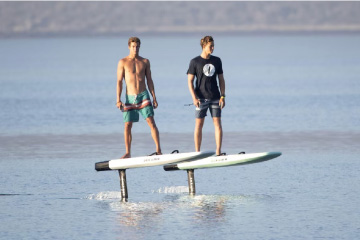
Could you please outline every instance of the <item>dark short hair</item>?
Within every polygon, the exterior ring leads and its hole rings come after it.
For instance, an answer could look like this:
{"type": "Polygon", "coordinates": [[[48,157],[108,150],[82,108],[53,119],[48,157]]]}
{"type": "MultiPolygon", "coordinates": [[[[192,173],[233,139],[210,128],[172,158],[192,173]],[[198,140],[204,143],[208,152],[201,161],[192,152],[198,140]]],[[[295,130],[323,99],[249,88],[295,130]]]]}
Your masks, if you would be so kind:
{"type": "Polygon", "coordinates": [[[141,42],[140,39],[137,37],[130,37],[128,41],[128,45],[129,47],[131,43],[134,42],[139,44],[140,46],[141,42]]]}
{"type": "Polygon", "coordinates": [[[209,42],[213,42],[214,40],[212,36],[206,36],[202,38],[200,42],[201,47],[204,48],[204,46],[206,46],[209,42]]]}

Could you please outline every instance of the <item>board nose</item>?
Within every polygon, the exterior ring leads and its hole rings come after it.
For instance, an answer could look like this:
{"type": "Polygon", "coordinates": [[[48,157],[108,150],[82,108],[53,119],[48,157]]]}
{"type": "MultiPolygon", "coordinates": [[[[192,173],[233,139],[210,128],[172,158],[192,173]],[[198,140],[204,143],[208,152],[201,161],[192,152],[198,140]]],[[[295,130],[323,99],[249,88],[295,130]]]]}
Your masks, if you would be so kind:
{"type": "Polygon", "coordinates": [[[270,154],[275,157],[278,157],[282,155],[282,153],[280,152],[271,152],[270,154]]]}

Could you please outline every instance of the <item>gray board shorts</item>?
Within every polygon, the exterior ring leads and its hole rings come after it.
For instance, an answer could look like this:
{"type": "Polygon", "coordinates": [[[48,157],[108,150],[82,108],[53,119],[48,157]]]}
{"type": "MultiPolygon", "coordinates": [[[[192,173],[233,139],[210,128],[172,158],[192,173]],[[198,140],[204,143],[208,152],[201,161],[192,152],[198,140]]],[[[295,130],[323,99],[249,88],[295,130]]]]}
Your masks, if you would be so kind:
{"type": "Polygon", "coordinates": [[[200,99],[200,106],[195,108],[195,117],[198,118],[205,118],[203,117],[207,116],[207,111],[209,108],[210,113],[212,117],[221,117],[221,109],[219,105],[219,100],[200,99]]]}

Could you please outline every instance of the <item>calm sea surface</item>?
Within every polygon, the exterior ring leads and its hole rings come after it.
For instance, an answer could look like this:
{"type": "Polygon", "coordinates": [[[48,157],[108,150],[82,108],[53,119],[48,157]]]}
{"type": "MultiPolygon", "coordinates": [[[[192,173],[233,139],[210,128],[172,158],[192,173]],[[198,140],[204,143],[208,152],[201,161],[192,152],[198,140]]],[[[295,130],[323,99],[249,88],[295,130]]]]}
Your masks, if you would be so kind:
{"type": "MultiPolygon", "coordinates": [[[[360,233],[360,46],[360,35],[276,35],[270,36],[215,36],[215,56],[221,57],[226,81],[226,107],[223,112],[223,151],[227,153],[279,151],[284,154],[277,159],[257,164],[195,171],[197,196],[188,196],[186,171],[165,172],[161,166],[127,170],[129,201],[125,203],[120,201],[119,177],[117,171],[99,172],[94,171],[94,163],[120,157],[124,152],[122,114],[116,107],[116,69],[118,60],[128,54],[126,38],[0,39],[0,231],[0,239],[182,239],[190,238],[209,239],[360,239],[360,233]]],[[[199,37],[142,37],[140,55],[150,59],[159,108],[155,110],[155,119],[160,132],[163,153],[168,153],[175,149],[185,152],[193,151],[194,108],[186,105],[192,102],[187,86],[186,73],[190,59],[200,54],[199,37]]],[[[146,122],[141,119],[133,128],[133,156],[141,156],[154,152],[155,148],[146,122]]],[[[204,128],[203,150],[215,150],[213,123],[208,116],[204,128]]]]}

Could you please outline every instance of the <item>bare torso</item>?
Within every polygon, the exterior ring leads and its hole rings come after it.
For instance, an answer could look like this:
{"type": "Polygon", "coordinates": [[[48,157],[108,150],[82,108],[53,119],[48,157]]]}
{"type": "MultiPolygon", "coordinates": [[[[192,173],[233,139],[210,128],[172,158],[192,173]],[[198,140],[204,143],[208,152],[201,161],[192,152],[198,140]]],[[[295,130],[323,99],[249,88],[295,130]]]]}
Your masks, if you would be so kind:
{"type": "Polygon", "coordinates": [[[126,94],[129,95],[135,95],[140,93],[146,90],[146,74],[148,70],[149,72],[148,65],[148,60],[139,56],[138,56],[134,58],[126,57],[120,60],[122,62],[123,70],[123,76],[125,80],[126,86],[126,94]]]}

